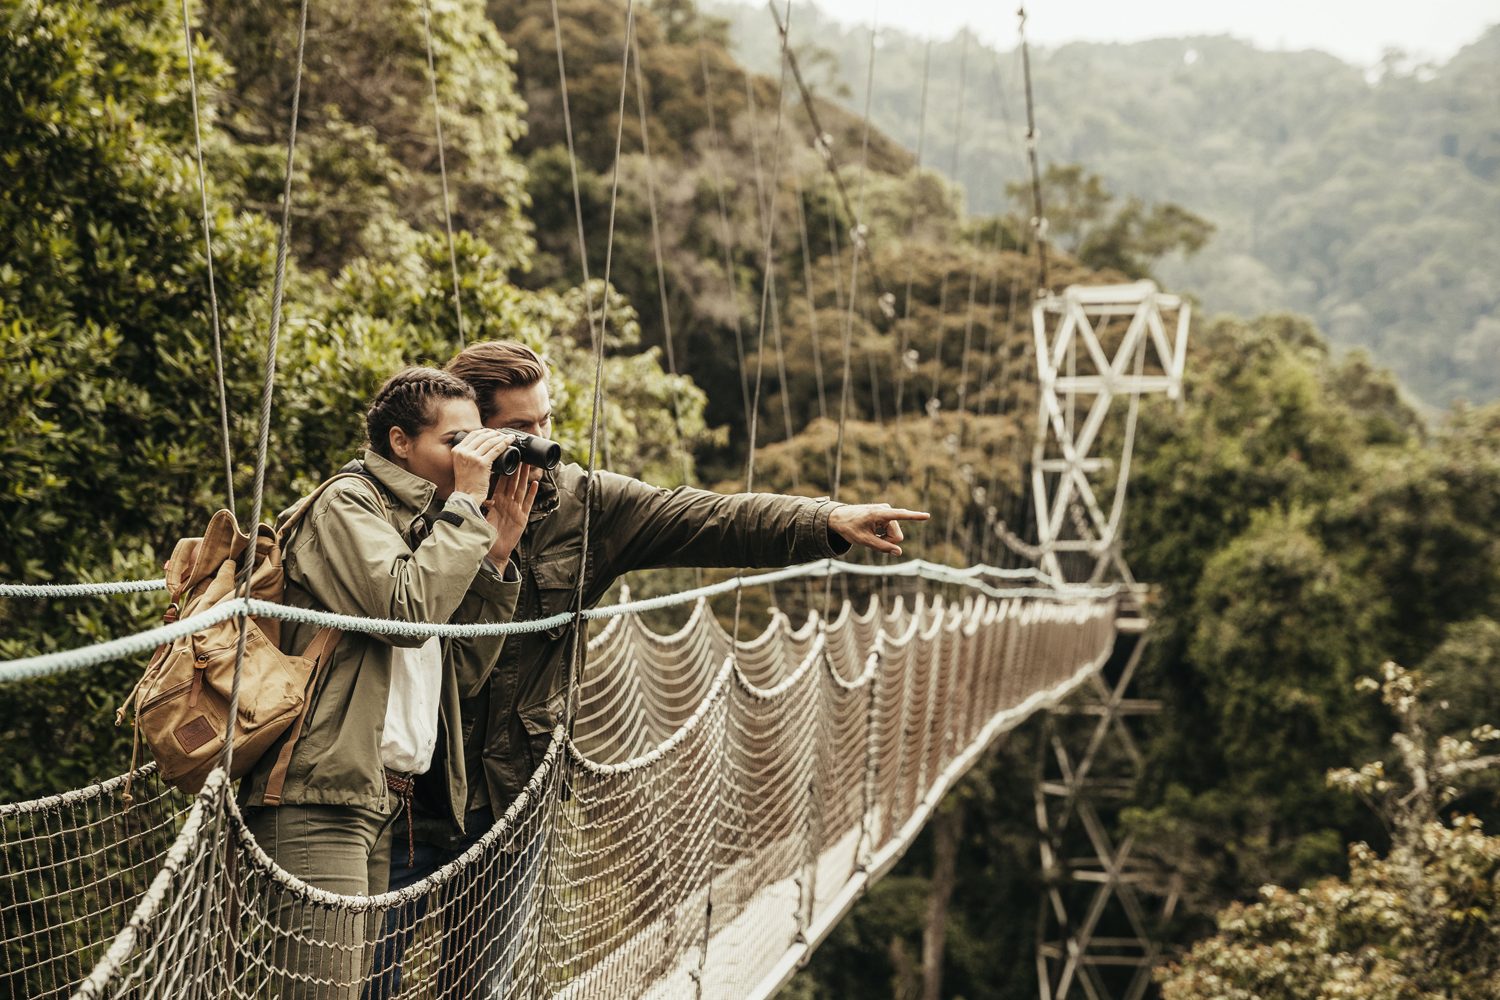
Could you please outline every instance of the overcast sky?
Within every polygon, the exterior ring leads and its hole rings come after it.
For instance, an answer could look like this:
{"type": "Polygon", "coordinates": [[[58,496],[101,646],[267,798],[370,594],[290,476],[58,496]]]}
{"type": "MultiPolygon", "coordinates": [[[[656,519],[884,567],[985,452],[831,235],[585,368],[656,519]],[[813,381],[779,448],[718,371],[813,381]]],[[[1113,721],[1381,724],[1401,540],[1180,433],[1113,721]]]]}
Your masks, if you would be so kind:
{"type": "MultiPolygon", "coordinates": [[[[1272,49],[1321,49],[1360,66],[1375,63],[1386,48],[1396,47],[1420,58],[1443,61],[1500,19],[1500,0],[1175,0],[1033,0],[1028,3],[1028,38],[1035,44],[1056,45],[1071,41],[1132,41],[1150,38],[1229,33],[1272,49]]],[[[987,42],[1010,48],[1016,36],[1015,0],[820,0],[816,4],[837,19],[860,24],[877,23],[921,35],[946,38],[966,24],[987,42]]],[[[765,0],[742,0],[763,6],[765,0]]]]}

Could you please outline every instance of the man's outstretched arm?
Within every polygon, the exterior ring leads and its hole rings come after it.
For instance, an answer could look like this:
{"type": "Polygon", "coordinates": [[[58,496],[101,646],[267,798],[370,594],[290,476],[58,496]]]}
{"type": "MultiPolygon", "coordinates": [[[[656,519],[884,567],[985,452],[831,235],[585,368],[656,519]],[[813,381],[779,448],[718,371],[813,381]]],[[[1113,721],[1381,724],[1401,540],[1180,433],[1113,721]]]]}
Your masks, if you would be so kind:
{"type": "Polygon", "coordinates": [[[599,472],[595,512],[603,556],[612,575],[642,568],[669,566],[779,566],[844,554],[853,543],[898,556],[902,520],[926,520],[929,514],[878,504],[844,505],[827,500],[772,494],[719,494],[687,487],[666,491],[627,477],[599,472]]]}

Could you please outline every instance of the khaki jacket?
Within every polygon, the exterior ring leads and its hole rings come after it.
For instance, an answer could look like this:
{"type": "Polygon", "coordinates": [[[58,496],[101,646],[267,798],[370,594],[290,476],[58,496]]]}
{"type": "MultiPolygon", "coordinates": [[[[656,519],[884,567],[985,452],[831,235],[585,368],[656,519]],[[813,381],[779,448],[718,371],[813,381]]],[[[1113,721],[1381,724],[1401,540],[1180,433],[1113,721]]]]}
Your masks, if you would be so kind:
{"type": "MultiPolygon", "coordinates": [[[[587,569],[583,591],[584,606],[589,608],[611,593],[617,577],[631,570],[672,566],[725,567],[783,566],[843,554],[849,545],[828,531],[828,516],[836,505],[828,500],[768,494],[721,494],[685,487],[667,491],[611,472],[600,472],[591,499],[587,569]]],[[[472,809],[487,804],[498,817],[530,778],[566,711],[572,624],[545,631],[512,635],[490,673],[472,677],[463,687],[463,720],[472,809]]],[[[573,608],[582,544],[586,471],[571,463],[549,474],[547,496],[541,497],[515,554],[522,579],[515,620],[541,619],[573,608]]],[[[424,835],[434,828],[423,823],[424,835]]]]}
{"type": "MultiPolygon", "coordinates": [[[[469,503],[437,503],[432,484],[368,450],[363,457],[364,470],[376,481],[346,479],[330,486],[284,543],[285,604],[366,617],[430,623],[485,623],[510,621],[520,582],[506,580],[485,559],[496,532],[469,503]],[[414,548],[409,544],[419,519],[431,532],[414,548]]],[[[304,730],[293,750],[282,797],[286,804],[352,805],[391,809],[380,751],[390,681],[392,646],[419,646],[425,639],[345,631],[311,700],[304,730]]],[[[490,674],[505,641],[500,637],[442,639],[444,665],[439,738],[429,779],[444,778],[447,817],[460,827],[467,790],[459,728],[459,694],[490,674]]],[[[274,744],[244,781],[242,796],[246,805],[262,804],[267,777],[281,745],[274,744]]],[[[301,653],[320,629],[315,624],[284,623],[281,644],[288,652],[301,653]]]]}

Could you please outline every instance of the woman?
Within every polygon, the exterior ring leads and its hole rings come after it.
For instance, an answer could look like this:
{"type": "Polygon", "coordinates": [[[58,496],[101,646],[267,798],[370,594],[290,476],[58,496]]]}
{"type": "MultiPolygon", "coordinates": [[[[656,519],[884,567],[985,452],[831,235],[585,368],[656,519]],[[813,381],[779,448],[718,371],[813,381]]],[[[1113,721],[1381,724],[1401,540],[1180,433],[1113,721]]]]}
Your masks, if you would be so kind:
{"type": "MultiPolygon", "coordinates": [[[[369,441],[358,476],[347,476],[326,488],[283,542],[287,604],[350,615],[425,623],[509,621],[520,581],[511,559],[537,492],[522,474],[501,478],[488,498],[492,464],[511,439],[503,432],[483,428],[472,391],[463,381],[438,369],[408,368],[391,377],[374,397],[366,418],[369,441]]],[[[409,802],[412,780],[431,769],[456,823],[464,816],[466,785],[458,708],[459,690],[474,687],[495,664],[504,638],[428,639],[347,631],[339,641],[314,693],[279,788],[267,782],[281,747],[273,745],[245,780],[241,793],[249,832],[279,866],[318,888],[342,894],[379,894],[387,889],[394,820],[409,802]]],[[[273,906],[281,938],[269,958],[288,996],[355,996],[366,963],[364,915],[314,920],[317,908],[285,890],[273,906]]],[[[287,622],[282,648],[304,653],[319,626],[287,622]]]]}

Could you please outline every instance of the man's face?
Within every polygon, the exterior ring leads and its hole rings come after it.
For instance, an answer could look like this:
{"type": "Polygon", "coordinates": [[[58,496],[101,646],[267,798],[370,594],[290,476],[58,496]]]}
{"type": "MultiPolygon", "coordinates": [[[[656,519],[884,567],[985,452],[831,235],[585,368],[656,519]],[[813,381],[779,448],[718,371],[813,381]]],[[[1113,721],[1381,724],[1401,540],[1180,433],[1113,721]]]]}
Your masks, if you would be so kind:
{"type": "MultiPolygon", "coordinates": [[[[503,388],[495,391],[493,399],[494,415],[484,425],[495,429],[515,431],[551,439],[552,407],[547,383],[543,380],[531,386],[503,388]]],[[[543,470],[538,467],[527,465],[526,469],[531,480],[541,480],[543,470]]]]}

